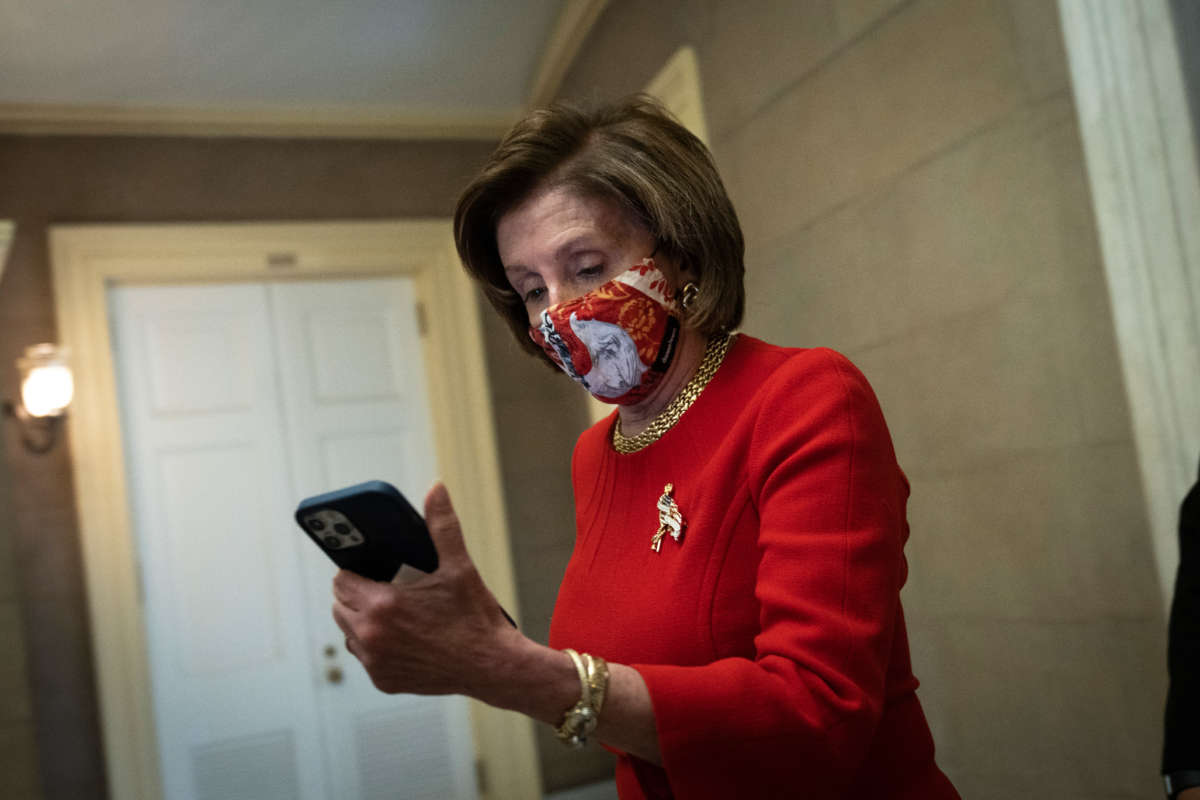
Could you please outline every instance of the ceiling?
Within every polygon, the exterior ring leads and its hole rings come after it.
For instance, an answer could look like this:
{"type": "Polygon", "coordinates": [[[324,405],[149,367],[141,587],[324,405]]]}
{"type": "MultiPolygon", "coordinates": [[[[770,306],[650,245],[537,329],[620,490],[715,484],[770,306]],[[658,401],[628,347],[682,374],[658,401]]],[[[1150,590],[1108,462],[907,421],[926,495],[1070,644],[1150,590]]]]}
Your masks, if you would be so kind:
{"type": "Polygon", "coordinates": [[[550,99],[588,30],[604,8],[601,0],[153,0],[0,0],[0,132],[359,136],[399,138],[494,138],[526,107],[550,99]]]}

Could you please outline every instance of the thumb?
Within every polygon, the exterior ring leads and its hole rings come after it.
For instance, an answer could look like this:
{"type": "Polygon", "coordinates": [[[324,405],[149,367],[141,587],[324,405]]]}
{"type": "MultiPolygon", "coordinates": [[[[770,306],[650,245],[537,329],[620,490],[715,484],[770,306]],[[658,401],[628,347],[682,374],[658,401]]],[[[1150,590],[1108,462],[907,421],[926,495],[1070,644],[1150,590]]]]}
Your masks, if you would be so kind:
{"type": "Polygon", "coordinates": [[[461,524],[454,509],[447,489],[443,483],[438,481],[431,488],[425,498],[424,507],[426,523],[432,540],[439,556],[439,563],[447,561],[470,561],[462,534],[461,524]]]}

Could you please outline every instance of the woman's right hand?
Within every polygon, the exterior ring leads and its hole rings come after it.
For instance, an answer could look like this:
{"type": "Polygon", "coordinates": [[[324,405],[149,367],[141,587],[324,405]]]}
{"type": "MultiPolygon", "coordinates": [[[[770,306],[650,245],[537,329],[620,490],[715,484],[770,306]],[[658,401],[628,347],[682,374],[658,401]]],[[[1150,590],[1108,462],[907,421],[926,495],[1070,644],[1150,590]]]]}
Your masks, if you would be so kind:
{"type": "Polygon", "coordinates": [[[387,693],[442,694],[466,694],[487,701],[487,681],[496,658],[525,638],[506,621],[502,610],[482,580],[465,547],[460,524],[444,484],[437,483],[425,498],[425,515],[430,534],[439,555],[439,568],[431,574],[403,572],[391,583],[376,582],[342,569],[334,579],[333,617],[346,636],[346,648],[360,660],[376,687],[387,693]]]}
{"type": "MultiPolygon", "coordinates": [[[[533,642],[513,627],[484,583],[467,552],[458,520],[445,487],[439,483],[430,490],[425,501],[425,519],[439,556],[439,568],[431,574],[407,572],[390,583],[379,583],[343,569],[334,579],[333,617],[345,634],[347,649],[360,660],[376,687],[387,693],[464,694],[500,708],[511,709],[556,727],[581,694],[575,667],[564,653],[533,642]]],[[[636,669],[611,663],[609,690],[597,737],[616,747],[654,763],[661,763],[653,711],[646,685],[636,669]]]]}

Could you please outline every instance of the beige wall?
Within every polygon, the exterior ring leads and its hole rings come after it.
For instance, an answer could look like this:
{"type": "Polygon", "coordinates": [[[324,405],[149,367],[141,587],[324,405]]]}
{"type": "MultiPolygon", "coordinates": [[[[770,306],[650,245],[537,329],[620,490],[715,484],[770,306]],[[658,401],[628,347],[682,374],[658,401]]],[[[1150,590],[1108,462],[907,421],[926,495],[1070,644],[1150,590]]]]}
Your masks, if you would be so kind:
{"type": "MultiPolygon", "coordinates": [[[[34,800],[41,797],[37,766],[32,697],[26,665],[26,649],[19,591],[13,555],[13,535],[15,520],[10,513],[0,513],[0,653],[4,654],[0,662],[0,796],[13,800],[34,800]]],[[[12,509],[5,455],[0,452],[0,510],[12,509]]]]}
{"type": "Polygon", "coordinates": [[[967,798],[1156,798],[1163,680],[1163,629],[1144,506],[1055,4],[1049,0],[812,0],[801,2],[612,0],[569,75],[562,95],[587,100],[637,91],[682,42],[697,46],[713,150],[748,235],[748,332],[785,345],[838,347],[860,366],[876,388],[912,486],[909,582],[904,593],[916,668],[943,766],[967,798]]]}
{"type": "MultiPolygon", "coordinates": [[[[473,142],[409,143],[313,141],[36,137],[0,137],[0,218],[13,218],[18,226],[8,265],[0,280],[0,397],[17,396],[16,358],[27,344],[55,340],[55,327],[45,229],[53,223],[359,219],[449,216],[459,191],[491,150],[491,144],[473,142]]],[[[104,773],[68,448],[61,446],[41,457],[23,451],[12,423],[3,425],[3,454],[9,473],[0,477],[0,621],[0,797],[32,798],[40,781],[46,800],[105,797],[104,773]]],[[[519,354],[489,310],[489,372],[497,379],[494,399],[521,606],[527,631],[544,640],[555,588],[573,537],[569,473],[570,447],[585,418],[581,399],[558,402],[567,382],[519,354]]]]}

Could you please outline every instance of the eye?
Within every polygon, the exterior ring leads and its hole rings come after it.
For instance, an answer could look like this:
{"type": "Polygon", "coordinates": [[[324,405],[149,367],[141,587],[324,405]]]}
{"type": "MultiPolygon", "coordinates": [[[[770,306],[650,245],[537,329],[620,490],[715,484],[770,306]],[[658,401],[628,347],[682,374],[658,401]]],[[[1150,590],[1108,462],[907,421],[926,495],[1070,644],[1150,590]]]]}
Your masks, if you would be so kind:
{"type": "Polygon", "coordinates": [[[602,263],[579,270],[579,275],[584,276],[596,276],[602,274],[604,267],[602,263]]]}
{"type": "Polygon", "coordinates": [[[526,292],[523,299],[525,303],[529,303],[534,302],[540,299],[544,296],[546,290],[545,287],[537,287],[526,292]]]}

